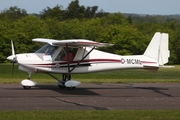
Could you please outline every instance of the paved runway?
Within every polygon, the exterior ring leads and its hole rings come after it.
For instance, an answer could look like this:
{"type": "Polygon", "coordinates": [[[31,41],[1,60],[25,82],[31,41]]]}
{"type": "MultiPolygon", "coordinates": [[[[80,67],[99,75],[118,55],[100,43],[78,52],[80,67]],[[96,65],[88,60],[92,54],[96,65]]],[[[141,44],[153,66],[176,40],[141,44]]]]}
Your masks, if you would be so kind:
{"type": "Polygon", "coordinates": [[[75,89],[76,90],[59,89],[58,86],[49,84],[47,85],[41,84],[35,87],[33,87],[29,90],[24,90],[20,84],[0,84],[0,110],[59,110],[135,110],[133,109],[142,110],[153,110],[176,109],[180,109],[180,84],[174,83],[165,83],[161,84],[157,83],[135,83],[137,84],[131,83],[133,84],[82,84],[75,89]]]}

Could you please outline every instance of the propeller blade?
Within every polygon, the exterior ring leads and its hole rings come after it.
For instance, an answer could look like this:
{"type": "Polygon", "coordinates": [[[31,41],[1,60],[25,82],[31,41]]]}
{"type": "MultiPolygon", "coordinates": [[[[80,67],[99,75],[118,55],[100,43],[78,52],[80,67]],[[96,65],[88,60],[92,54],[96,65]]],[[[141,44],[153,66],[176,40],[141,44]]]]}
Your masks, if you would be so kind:
{"type": "Polygon", "coordinates": [[[16,62],[17,60],[17,58],[15,54],[14,45],[12,39],[11,41],[11,45],[12,51],[12,55],[7,57],[7,59],[13,62],[16,62]]]}
{"type": "Polygon", "coordinates": [[[12,51],[12,55],[7,57],[7,59],[11,61],[12,63],[12,78],[13,80],[14,72],[14,65],[17,61],[17,58],[15,54],[14,45],[12,39],[11,41],[11,45],[12,51]]]}
{"type": "Polygon", "coordinates": [[[12,53],[12,54],[14,57],[15,53],[14,47],[12,39],[11,41],[12,53]]]}

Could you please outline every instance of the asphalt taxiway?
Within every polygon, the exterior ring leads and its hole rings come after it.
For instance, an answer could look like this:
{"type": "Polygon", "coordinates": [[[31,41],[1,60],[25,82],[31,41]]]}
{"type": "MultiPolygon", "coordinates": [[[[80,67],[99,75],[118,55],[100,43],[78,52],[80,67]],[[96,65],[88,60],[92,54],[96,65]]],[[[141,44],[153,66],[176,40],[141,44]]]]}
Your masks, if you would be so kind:
{"type": "Polygon", "coordinates": [[[180,83],[133,83],[131,84],[82,84],[74,90],[61,89],[56,85],[48,84],[41,84],[31,88],[30,90],[24,90],[20,84],[0,84],[0,111],[9,110],[165,110],[180,109],[180,83]]]}

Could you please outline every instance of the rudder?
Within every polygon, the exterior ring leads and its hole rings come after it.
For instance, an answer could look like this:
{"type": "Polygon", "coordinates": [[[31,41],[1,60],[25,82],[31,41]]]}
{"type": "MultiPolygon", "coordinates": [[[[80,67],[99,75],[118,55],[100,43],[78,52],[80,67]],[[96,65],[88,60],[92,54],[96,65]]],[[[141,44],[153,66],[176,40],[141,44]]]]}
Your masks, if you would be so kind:
{"type": "Polygon", "coordinates": [[[156,32],[153,37],[147,48],[144,53],[145,56],[155,59],[159,62],[159,65],[163,65],[167,63],[168,61],[168,59],[170,55],[169,55],[170,53],[168,48],[169,36],[167,33],[164,33],[156,32]]]}
{"type": "Polygon", "coordinates": [[[167,63],[168,63],[168,59],[170,56],[170,52],[168,47],[169,39],[169,35],[166,33],[162,33],[161,38],[160,48],[159,57],[158,62],[159,60],[159,65],[163,65],[167,63]]]}

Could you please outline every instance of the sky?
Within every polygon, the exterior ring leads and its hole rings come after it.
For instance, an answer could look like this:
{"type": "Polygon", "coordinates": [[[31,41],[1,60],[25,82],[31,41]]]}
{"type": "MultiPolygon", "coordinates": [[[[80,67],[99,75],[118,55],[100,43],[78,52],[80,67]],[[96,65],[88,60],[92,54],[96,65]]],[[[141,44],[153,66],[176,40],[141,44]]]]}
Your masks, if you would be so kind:
{"type": "MultiPolygon", "coordinates": [[[[116,13],[114,12],[129,13],[145,14],[154,15],[163,15],[180,14],[180,0],[79,0],[79,4],[82,5],[86,6],[84,7],[91,6],[98,6],[99,10],[103,9],[105,12],[116,13]]],[[[58,4],[63,6],[65,10],[67,7],[72,0],[0,0],[0,11],[7,9],[9,9],[10,6],[17,6],[22,9],[24,9],[28,12],[26,13],[39,13],[44,9],[48,7],[52,8],[58,4]]]]}

